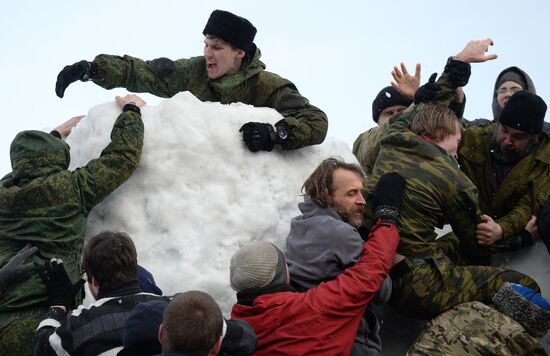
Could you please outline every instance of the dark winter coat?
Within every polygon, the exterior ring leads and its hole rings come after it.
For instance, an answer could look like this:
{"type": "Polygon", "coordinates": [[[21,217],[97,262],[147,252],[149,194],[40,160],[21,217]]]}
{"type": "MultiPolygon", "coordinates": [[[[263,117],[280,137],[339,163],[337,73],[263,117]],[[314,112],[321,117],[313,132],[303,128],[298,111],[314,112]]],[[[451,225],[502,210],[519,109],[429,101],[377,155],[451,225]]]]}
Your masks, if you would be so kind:
{"type": "Polygon", "coordinates": [[[543,204],[550,196],[550,138],[543,134],[539,136],[540,144],[533,152],[518,162],[506,175],[497,191],[493,193],[491,186],[491,180],[495,170],[491,161],[490,143],[493,133],[497,128],[497,124],[484,127],[470,127],[464,131],[459,152],[459,161],[462,169],[473,182],[479,191],[479,203],[481,212],[490,215],[502,228],[504,238],[517,234],[522,230],[531,216],[539,214],[543,204]]]}
{"type": "Polygon", "coordinates": [[[252,326],[258,338],[257,355],[309,355],[313,354],[336,355],[349,355],[360,320],[368,305],[374,297],[388,273],[391,266],[399,238],[395,225],[383,223],[374,226],[368,240],[364,245],[360,260],[340,274],[334,279],[302,293],[294,292],[279,292],[266,294],[256,297],[251,305],[235,304],[232,309],[232,318],[245,320],[252,326]]]}
{"type": "MultiPolygon", "coordinates": [[[[86,227],[86,219],[92,208],[127,180],[138,164],[143,143],[144,129],[140,114],[129,111],[121,114],[117,119],[111,133],[111,141],[98,158],[90,161],[87,165],[72,171],[67,170],[70,161],[68,144],[48,133],[37,131],[25,131],[18,134],[12,143],[10,152],[13,171],[0,181],[0,265],[5,264],[22,247],[29,241],[40,250],[29,260],[40,266],[53,257],[61,258],[70,277],[74,282],[81,274],[80,263],[86,227]]],[[[39,306],[47,307],[46,288],[37,274],[30,273],[28,278],[15,283],[0,296],[0,331],[6,321],[1,315],[5,312],[13,312],[39,306]]]]}
{"type": "MultiPolygon", "coordinates": [[[[322,143],[328,130],[328,121],[326,115],[301,95],[293,83],[273,73],[265,71],[265,65],[260,60],[261,53],[258,48],[251,61],[234,74],[228,74],[213,80],[208,78],[204,56],[187,59],[179,59],[173,62],[167,59],[148,61],[129,56],[98,55],[94,60],[98,67],[97,75],[93,79],[95,83],[107,89],[123,87],[132,92],[147,92],[162,97],[169,98],[182,91],[189,91],[203,101],[220,102],[224,104],[240,102],[258,107],[266,107],[275,108],[284,118],[278,123],[284,123],[288,128],[288,141],[283,145],[283,149],[294,149],[322,143]],[[172,65],[162,65],[158,63],[172,63],[172,65]]],[[[243,123],[248,121],[243,117],[243,123]]]]}

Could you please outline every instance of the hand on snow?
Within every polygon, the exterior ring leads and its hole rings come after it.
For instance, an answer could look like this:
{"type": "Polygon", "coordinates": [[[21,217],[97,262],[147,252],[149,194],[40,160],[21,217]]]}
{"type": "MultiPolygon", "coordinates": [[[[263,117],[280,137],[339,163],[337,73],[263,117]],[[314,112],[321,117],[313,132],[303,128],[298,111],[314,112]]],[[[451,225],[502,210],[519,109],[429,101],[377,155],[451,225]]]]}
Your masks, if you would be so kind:
{"type": "Polygon", "coordinates": [[[494,221],[490,216],[484,214],[480,216],[482,222],[477,225],[476,230],[476,235],[477,241],[479,245],[486,246],[491,245],[497,241],[502,238],[502,230],[501,226],[494,221]]]}
{"type": "Polygon", "coordinates": [[[141,98],[135,94],[129,94],[123,97],[119,96],[114,97],[117,103],[121,108],[125,106],[127,104],[132,103],[140,108],[147,104],[146,103],[142,98],[141,98]]]}
{"type": "Polygon", "coordinates": [[[50,262],[46,262],[43,269],[40,272],[40,276],[46,287],[50,306],[64,306],[67,310],[71,309],[76,305],[75,300],[77,295],[85,282],[83,279],[79,279],[76,283],[72,283],[66,271],[62,260],[58,259],[52,258],[50,262]]]}
{"type": "Polygon", "coordinates": [[[10,284],[16,281],[20,278],[27,272],[35,268],[35,267],[32,263],[24,264],[25,260],[36,252],[38,249],[37,247],[33,247],[29,244],[27,244],[0,269],[0,295],[8,288],[10,284]]]}
{"type": "Polygon", "coordinates": [[[60,134],[61,138],[65,138],[69,135],[72,130],[81,120],[85,115],[81,115],[73,117],[64,123],[55,128],[54,131],[56,131],[60,134]]]}
{"type": "Polygon", "coordinates": [[[421,64],[416,64],[415,72],[414,76],[410,75],[404,63],[400,63],[401,70],[395,65],[391,74],[394,79],[391,83],[392,87],[402,94],[412,99],[414,98],[415,94],[418,89],[420,85],[421,75],[421,64]]]}
{"type": "Polygon", "coordinates": [[[273,147],[276,142],[275,137],[275,133],[274,129],[272,125],[268,123],[248,122],[241,127],[238,131],[243,133],[243,140],[251,152],[256,152],[261,150],[268,151],[272,151],[273,147]]]}
{"type": "Polygon", "coordinates": [[[469,42],[461,52],[454,56],[454,59],[460,61],[467,63],[485,62],[491,60],[497,59],[497,54],[487,54],[489,47],[493,45],[493,41],[490,39],[486,39],[484,40],[474,40],[469,42]]]}
{"type": "Polygon", "coordinates": [[[66,88],[72,83],[78,80],[85,81],[90,80],[95,74],[96,70],[96,66],[94,63],[83,60],[72,65],[66,66],[63,69],[57,76],[56,86],[55,90],[58,97],[63,98],[66,88]]]}

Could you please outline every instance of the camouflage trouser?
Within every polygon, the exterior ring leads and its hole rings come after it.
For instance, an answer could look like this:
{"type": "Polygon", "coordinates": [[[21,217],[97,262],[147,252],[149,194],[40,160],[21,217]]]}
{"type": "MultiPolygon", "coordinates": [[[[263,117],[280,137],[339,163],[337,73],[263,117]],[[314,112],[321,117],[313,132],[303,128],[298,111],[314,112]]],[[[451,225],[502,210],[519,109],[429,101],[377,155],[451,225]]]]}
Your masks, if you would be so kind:
{"type": "Polygon", "coordinates": [[[43,308],[35,308],[18,312],[0,313],[0,355],[32,356],[32,342],[36,332],[36,328],[47,310],[43,308]]]}
{"type": "Polygon", "coordinates": [[[409,317],[421,319],[430,319],[459,304],[474,301],[480,301],[486,304],[490,304],[493,296],[505,282],[517,283],[531,288],[540,293],[540,289],[536,282],[528,276],[518,272],[501,268],[486,266],[456,266],[441,252],[432,258],[424,260],[407,258],[394,267],[390,273],[393,284],[393,291],[389,303],[395,310],[409,317]]]}
{"type": "Polygon", "coordinates": [[[505,356],[528,355],[547,355],[542,344],[538,339],[533,337],[517,322],[494,309],[480,302],[471,302],[458,305],[430,321],[414,344],[406,354],[410,356],[429,355],[497,355],[505,356]]]}

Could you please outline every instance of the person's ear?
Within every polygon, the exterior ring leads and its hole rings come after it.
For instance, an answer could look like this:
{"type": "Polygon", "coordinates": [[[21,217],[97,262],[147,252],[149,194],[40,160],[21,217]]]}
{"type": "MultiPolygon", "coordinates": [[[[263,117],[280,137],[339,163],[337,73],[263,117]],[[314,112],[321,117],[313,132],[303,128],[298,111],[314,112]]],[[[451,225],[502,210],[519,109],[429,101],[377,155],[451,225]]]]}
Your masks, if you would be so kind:
{"type": "Polygon", "coordinates": [[[213,356],[218,354],[220,351],[223,338],[223,334],[221,337],[220,335],[216,342],[212,350],[209,355],[209,356],[213,356]]]}
{"type": "Polygon", "coordinates": [[[246,54],[247,53],[243,50],[239,49],[237,51],[237,58],[244,58],[244,57],[246,54]]]}
{"type": "Polygon", "coordinates": [[[162,346],[163,343],[163,336],[164,332],[162,322],[159,327],[158,334],[158,340],[162,346]]]}

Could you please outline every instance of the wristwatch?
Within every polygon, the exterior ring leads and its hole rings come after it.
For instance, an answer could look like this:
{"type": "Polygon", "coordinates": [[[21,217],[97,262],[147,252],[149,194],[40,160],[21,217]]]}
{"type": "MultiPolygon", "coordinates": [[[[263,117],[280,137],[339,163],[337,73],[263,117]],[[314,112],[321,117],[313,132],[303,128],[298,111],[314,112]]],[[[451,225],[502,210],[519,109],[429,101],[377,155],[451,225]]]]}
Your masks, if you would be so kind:
{"type": "Polygon", "coordinates": [[[286,126],[281,125],[276,127],[276,135],[278,143],[285,143],[288,138],[288,131],[286,126]]]}

